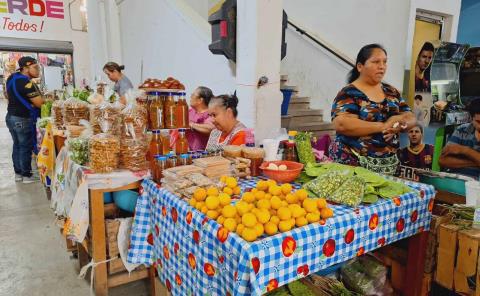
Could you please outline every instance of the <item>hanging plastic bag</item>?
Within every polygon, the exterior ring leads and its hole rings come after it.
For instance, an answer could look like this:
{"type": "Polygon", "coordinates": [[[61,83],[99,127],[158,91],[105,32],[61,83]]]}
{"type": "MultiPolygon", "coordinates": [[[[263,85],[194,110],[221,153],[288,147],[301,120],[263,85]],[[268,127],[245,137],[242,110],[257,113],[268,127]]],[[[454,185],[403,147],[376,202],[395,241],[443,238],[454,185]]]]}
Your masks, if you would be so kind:
{"type": "MultiPolygon", "coordinates": [[[[92,136],[89,142],[89,151],[90,167],[94,172],[99,173],[108,173],[113,171],[118,168],[119,164],[120,142],[117,136],[113,135],[104,132],[99,134],[92,136]]],[[[109,121],[101,121],[100,124],[103,131],[109,131],[109,121]]]]}
{"type": "Polygon", "coordinates": [[[76,163],[83,166],[88,164],[89,156],[89,140],[92,136],[92,129],[89,123],[84,120],[80,120],[80,124],[85,127],[85,128],[78,138],[68,138],[67,143],[69,154],[70,159],[76,163]]]}

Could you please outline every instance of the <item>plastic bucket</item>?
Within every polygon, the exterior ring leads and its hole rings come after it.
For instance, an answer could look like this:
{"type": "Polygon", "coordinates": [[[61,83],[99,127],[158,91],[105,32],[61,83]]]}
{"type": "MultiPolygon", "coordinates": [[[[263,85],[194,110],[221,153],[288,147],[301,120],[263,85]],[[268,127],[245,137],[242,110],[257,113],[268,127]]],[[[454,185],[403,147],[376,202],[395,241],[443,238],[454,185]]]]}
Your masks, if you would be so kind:
{"type": "Polygon", "coordinates": [[[284,116],[288,114],[288,109],[291,97],[292,97],[293,91],[294,90],[288,89],[281,89],[281,91],[283,94],[283,100],[281,106],[281,115],[284,116]]]}
{"type": "Polygon", "coordinates": [[[466,205],[469,206],[476,206],[480,204],[480,182],[478,181],[468,181],[465,183],[466,195],[466,205]]]}

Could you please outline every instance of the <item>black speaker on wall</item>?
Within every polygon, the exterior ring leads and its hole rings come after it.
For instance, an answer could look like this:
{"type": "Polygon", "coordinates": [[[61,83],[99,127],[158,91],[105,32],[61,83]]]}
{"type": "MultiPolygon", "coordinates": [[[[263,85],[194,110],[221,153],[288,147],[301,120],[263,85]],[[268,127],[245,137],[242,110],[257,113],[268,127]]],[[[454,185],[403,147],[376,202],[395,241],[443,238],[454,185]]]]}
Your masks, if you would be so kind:
{"type": "MultiPolygon", "coordinates": [[[[223,55],[228,59],[236,63],[236,16],[237,4],[236,0],[226,0],[219,8],[219,9],[211,14],[208,20],[212,27],[212,42],[209,46],[209,50],[214,54],[223,55]]],[[[281,60],[286,56],[287,49],[287,45],[285,41],[285,33],[288,23],[288,17],[285,11],[283,11],[282,24],[281,60]]]]}

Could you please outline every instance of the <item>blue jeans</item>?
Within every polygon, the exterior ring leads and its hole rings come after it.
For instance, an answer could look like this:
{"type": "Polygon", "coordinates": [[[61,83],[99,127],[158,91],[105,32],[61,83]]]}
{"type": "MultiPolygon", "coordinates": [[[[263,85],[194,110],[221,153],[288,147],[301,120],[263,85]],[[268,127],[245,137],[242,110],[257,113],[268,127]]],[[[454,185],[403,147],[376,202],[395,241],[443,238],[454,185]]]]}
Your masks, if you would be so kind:
{"type": "Polygon", "coordinates": [[[32,177],[32,171],[31,164],[32,158],[34,137],[36,136],[32,128],[32,119],[15,116],[7,114],[6,119],[6,123],[12,137],[13,141],[13,146],[12,157],[15,173],[21,175],[25,177],[32,177]]]}

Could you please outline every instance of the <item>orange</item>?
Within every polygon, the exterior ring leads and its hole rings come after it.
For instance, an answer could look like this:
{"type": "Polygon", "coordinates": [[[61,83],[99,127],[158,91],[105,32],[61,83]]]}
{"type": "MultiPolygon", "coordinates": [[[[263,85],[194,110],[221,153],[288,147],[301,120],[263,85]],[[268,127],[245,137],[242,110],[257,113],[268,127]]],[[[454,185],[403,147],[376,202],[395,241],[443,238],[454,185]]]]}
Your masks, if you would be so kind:
{"type": "Polygon", "coordinates": [[[278,231],[278,229],[277,224],[276,224],[272,222],[269,222],[265,224],[264,229],[266,234],[269,235],[273,235],[277,233],[278,231]]]}
{"type": "Polygon", "coordinates": [[[323,198],[318,198],[317,201],[317,205],[319,209],[325,208],[327,207],[327,203],[325,199],[323,198]]]}
{"type": "Polygon", "coordinates": [[[322,219],[326,219],[330,218],[334,216],[334,213],[332,209],[330,208],[323,208],[321,211],[321,215],[322,219]]]}
{"type": "Polygon", "coordinates": [[[295,194],[298,198],[301,201],[305,200],[308,196],[308,192],[304,189],[300,189],[296,191],[295,194]]]}
{"type": "Polygon", "coordinates": [[[197,188],[194,192],[194,193],[193,197],[198,201],[204,201],[207,196],[207,191],[203,188],[197,188]]]}
{"type": "Polygon", "coordinates": [[[224,187],[223,192],[226,194],[231,195],[233,194],[233,190],[229,187],[224,187]]]}
{"type": "Polygon", "coordinates": [[[212,186],[213,187],[209,187],[207,190],[207,195],[210,196],[218,196],[219,192],[217,188],[212,186]]]}

